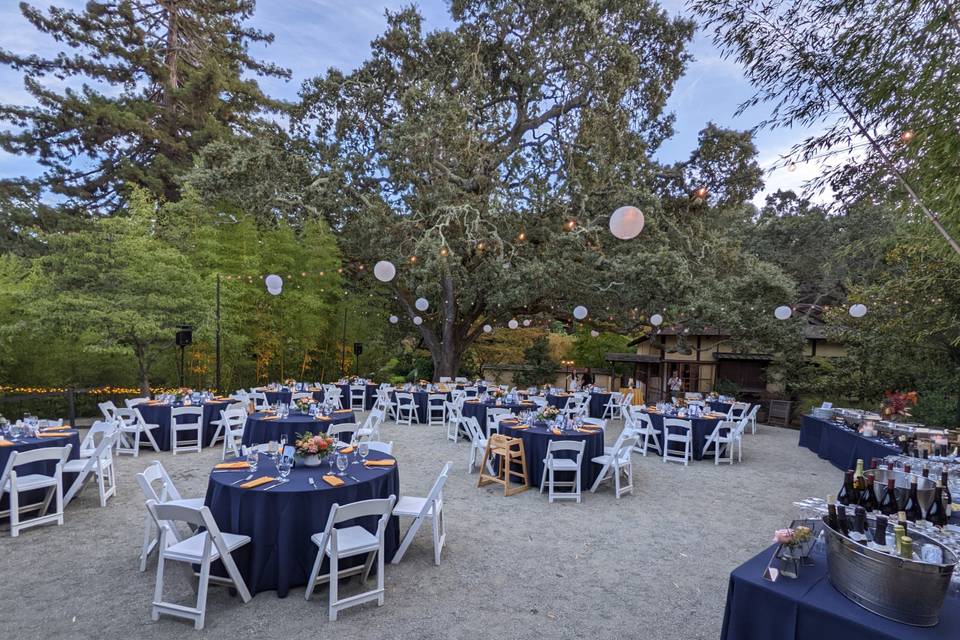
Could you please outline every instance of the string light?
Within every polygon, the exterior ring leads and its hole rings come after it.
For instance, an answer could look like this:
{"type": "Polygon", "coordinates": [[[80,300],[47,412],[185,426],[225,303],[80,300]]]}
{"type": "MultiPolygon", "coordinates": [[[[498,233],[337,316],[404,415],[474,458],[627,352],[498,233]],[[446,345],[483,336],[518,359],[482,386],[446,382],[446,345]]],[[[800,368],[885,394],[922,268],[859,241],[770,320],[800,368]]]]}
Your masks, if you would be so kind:
{"type": "Polygon", "coordinates": [[[900,134],[900,140],[905,143],[912,141],[915,136],[914,130],[907,130],[900,134]]]}
{"type": "Polygon", "coordinates": [[[570,231],[574,229],[576,225],[576,221],[572,219],[570,219],[564,224],[564,228],[568,231],[570,231]]]}
{"type": "Polygon", "coordinates": [[[411,264],[415,264],[417,261],[417,256],[415,255],[411,255],[409,259],[409,261],[411,264]]]}
{"type": "Polygon", "coordinates": [[[483,251],[485,247],[485,243],[482,241],[478,243],[476,247],[478,251],[483,251]]]}
{"type": "Polygon", "coordinates": [[[796,171],[797,167],[796,163],[791,161],[788,165],[787,167],[787,171],[792,173],[796,171]]]}
{"type": "Polygon", "coordinates": [[[695,197],[701,199],[705,199],[708,193],[706,187],[698,187],[694,193],[695,197]]]}
{"type": "MultiPolygon", "coordinates": [[[[445,246],[440,249],[440,254],[443,258],[444,257],[448,256],[449,252],[447,248],[445,246]]],[[[415,262],[415,258],[411,260],[411,262],[415,262]]]]}
{"type": "Polygon", "coordinates": [[[518,234],[517,238],[519,242],[520,241],[522,242],[526,239],[526,235],[524,231],[522,231],[518,234]]]}

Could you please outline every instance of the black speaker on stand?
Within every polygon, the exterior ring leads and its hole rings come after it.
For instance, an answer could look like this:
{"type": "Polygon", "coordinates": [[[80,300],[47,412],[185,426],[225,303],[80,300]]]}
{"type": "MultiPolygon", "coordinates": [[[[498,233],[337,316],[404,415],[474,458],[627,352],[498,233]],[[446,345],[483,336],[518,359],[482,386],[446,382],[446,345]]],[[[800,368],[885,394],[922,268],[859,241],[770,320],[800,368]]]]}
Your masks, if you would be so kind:
{"type": "Polygon", "coordinates": [[[355,375],[359,377],[359,364],[360,356],[363,350],[363,345],[359,342],[355,342],[353,346],[353,350],[355,357],[355,375]]]}
{"type": "Polygon", "coordinates": [[[175,343],[180,351],[180,355],[178,371],[179,383],[180,388],[184,386],[185,370],[185,348],[192,344],[192,326],[188,325],[178,325],[175,337],[175,343]]]}

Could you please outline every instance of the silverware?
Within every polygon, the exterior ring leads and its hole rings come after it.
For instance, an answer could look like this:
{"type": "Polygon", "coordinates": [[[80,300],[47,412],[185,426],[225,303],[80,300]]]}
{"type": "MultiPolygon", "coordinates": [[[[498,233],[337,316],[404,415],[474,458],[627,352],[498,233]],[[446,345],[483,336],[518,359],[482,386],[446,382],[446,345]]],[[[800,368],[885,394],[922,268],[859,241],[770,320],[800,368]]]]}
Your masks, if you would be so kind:
{"type": "Polygon", "coordinates": [[[247,476],[243,478],[241,478],[231,483],[233,485],[235,485],[242,482],[252,480],[255,474],[252,473],[247,476]]]}
{"type": "Polygon", "coordinates": [[[275,483],[270,485],[263,489],[263,491],[267,491],[278,486],[285,483],[281,482],[277,482],[275,483]]]}
{"type": "Polygon", "coordinates": [[[353,475],[347,474],[347,478],[348,477],[356,482],[360,483],[360,480],[354,476],[353,475]]]}
{"type": "Polygon", "coordinates": [[[308,478],[308,481],[311,486],[315,489],[318,489],[318,487],[315,482],[314,478],[310,477],[312,478],[308,478]]]}

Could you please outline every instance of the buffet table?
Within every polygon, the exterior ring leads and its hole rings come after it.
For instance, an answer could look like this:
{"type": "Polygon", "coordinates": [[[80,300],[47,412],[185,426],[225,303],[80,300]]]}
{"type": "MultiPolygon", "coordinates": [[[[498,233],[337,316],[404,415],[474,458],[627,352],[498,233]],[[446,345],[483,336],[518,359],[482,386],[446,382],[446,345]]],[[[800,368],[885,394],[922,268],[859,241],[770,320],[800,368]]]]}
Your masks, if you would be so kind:
{"type": "Polygon", "coordinates": [[[927,640],[956,638],[960,625],[960,598],[948,595],[941,611],[939,625],[928,628],[909,626],[883,618],[862,608],[842,595],[830,584],[826,574],[826,560],[824,555],[813,554],[814,565],[801,567],[798,579],[781,578],[775,583],[763,579],[762,574],[775,549],[771,546],[733,571],[730,577],[721,640],[822,640],[864,638],[872,640],[927,640]]]}
{"type": "Polygon", "coordinates": [[[816,453],[821,458],[828,460],[836,467],[842,470],[854,469],[857,459],[863,459],[868,466],[871,458],[882,458],[900,453],[898,448],[875,439],[865,437],[853,431],[845,429],[832,422],[807,415],[803,417],[801,430],[798,444],[816,453]]]}
{"type": "MultiPolygon", "coordinates": [[[[252,541],[232,554],[251,593],[275,590],[279,597],[285,597],[291,588],[306,585],[318,548],[311,541],[311,535],[324,531],[332,504],[346,505],[358,501],[400,495],[398,466],[368,468],[359,463],[348,466],[345,485],[335,488],[321,480],[321,476],[334,472],[326,462],[319,467],[295,466],[289,477],[289,482],[268,490],[263,487],[245,489],[234,483],[248,476],[248,470],[211,472],[205,502],[221,530],[250,536],[252,541]]],[[[391,517],[385,533],[385,560],[389,562],[399,546],[399,518],[391,517]]],[[[278,477],[275,466],[268,456],[261,456],[256,476],[278,477]]],[[[372,533],[376,531],[377,517],[367,517],[356,522],[372,533]]],[[[364,562],[365,555],[341,561],[341,569],[364,562]]],[[[369,460],[393,459],[387,455],[370,450],[369,460]]],[[[324,560],[321,576],[326,570],[328,560],[324,560]]]]}

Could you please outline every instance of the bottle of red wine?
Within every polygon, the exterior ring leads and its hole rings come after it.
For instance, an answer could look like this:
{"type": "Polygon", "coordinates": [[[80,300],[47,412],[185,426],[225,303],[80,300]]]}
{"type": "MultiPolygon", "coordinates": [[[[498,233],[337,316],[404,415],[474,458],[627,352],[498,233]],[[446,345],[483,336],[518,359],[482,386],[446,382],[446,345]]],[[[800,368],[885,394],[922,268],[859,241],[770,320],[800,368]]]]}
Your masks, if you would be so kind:
{"type": "Polygon", "coordinates": [[[874,478],[873,476],[866,476],[866,487],[862,493],[862,497],[859,503],[868,511],[877,511],[879,508],[879,504],[876,496],[874,478]]]}
{"type": "Polygon", "coordinates": [[[887,484],[883,491],[879,504],[879,511],[883,514],[889,516],[896,514],[899,510],[899,505],[896,497],[895,484],[895,480],[892,476],[887,479],[887,484]]]}
{"type": "Polygon", "coordinates": [[[827,500],[828,508],[827,523],[829,527],[835,531],[839,531],[838,513],[834,497],[832,495],[828,495],[827,500]]]}
{"type": "Polygon", "coordinates": [[[905,474],[910,474],[911,472],[911,465],[907,462],[904,466],[903,470],[905,474]]]}
{"type": "Polygon", "coordinates": [[[925,464],[922,469],[922,477],[924,478],[928,478],[929,476],[929,467],[925,464]]]}
{"type": "Polygon", "coordinates": [[[911,482],[910,489],[902,509],[905,513],[908,521],[913,522],[923,519],[923,511],[919,500],[917,482],[914,478],[911,482]]]}
{"type": "Polygon", "coordinates": [[[952,514],[952,508],[953,498],[949,488],[948,477],[948,473],[945,468],[941,473],[941,482],[943,489],[943,493],[945,504],[945,509],[948,519],[952,514]]]}
{"type": "Polygon", "coordinates": [[[892,472],[893,470],[894,472],[895,465],[893,461],[889,461],[887,464],[887,470],[892,472]]]}
{"type": "Polygon", "coordinates": [[[841,505],[848,505],[852,503],[856,503],[853,486],[853,470],[849,470],[845,472],[843,485],[837,495],[837,502],[841,505]]]}
{"type": "Polygon", "coordinates": [[[863,535],[867,530],[866,523],[866,510],[861,506],[857,506],[854,511],[853,531],[863,535]]]}
{"type": "Polygon", "coordinates": [[[884,515],[877,515],[875,522],[875,528],[873,538],[874,543],[880,546],[886,546],[886,531],[888,522],[888,518],[884,515]]]}
{"type": "Polygon", "coordinates": [[[934,491],[934,495],[925,519],[935,526],[942,527],[946,525],[947,521],[947,517],[943,502],[943,494],[942,485],[938,482],[934,491]]]}
{"type": "Polygon", "coordinates": [[[839,528],[839,530],[844,536],[849,537],[850,532],[849,525],[847,520],[846,511],[846,507],[843,505],[838,505],[837,509],[837,513],[839,528]]]}

